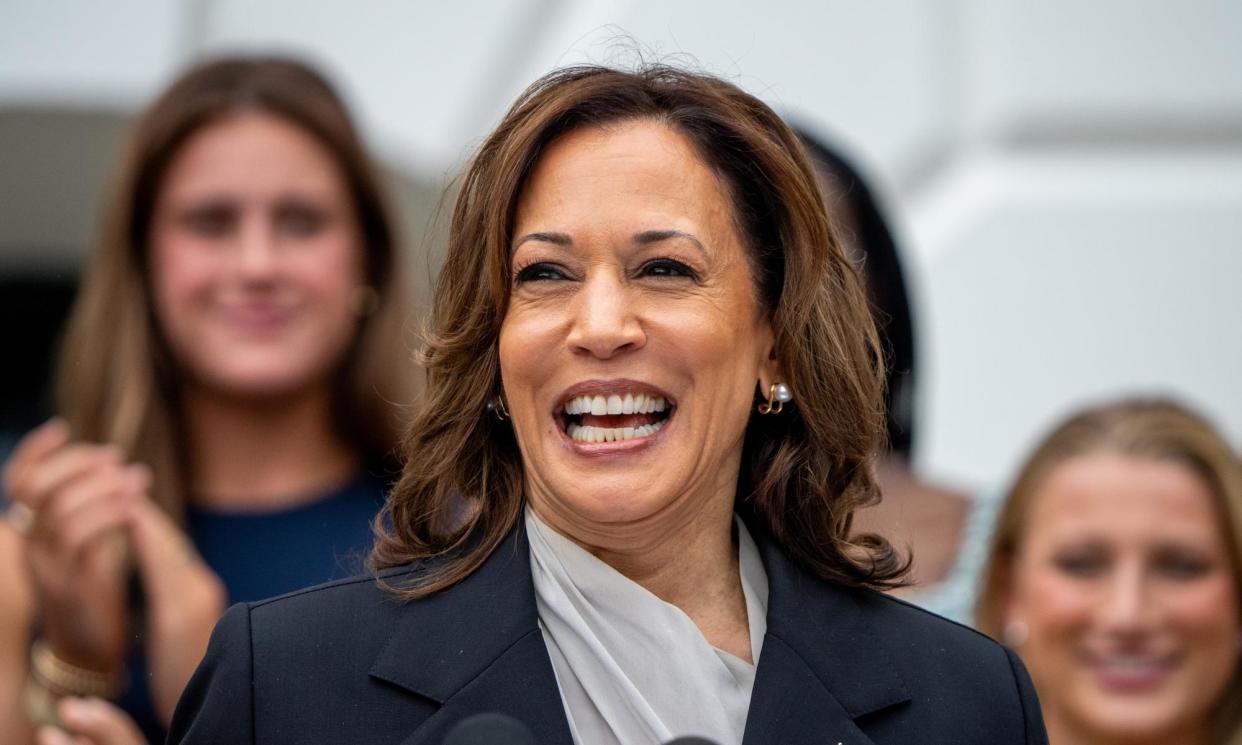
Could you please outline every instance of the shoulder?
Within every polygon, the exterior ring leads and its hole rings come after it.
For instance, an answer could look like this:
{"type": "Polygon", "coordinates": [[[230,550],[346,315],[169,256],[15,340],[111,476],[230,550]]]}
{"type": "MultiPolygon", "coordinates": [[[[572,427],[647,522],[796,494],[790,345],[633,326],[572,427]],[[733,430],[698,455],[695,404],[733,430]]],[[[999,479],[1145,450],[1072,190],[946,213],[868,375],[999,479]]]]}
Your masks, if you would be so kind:
{"type": "Polygon", "coordinates": [[[1045,743],[1041,714],[1033,686],[1022,663],[1014,653],[980,632],[897,598],[871,591],[853,590],[851,594],[867,626],[878,636],[889,663],[905,682],[911,700],[910,709],[946,728],[984,728],[988,731],[1012,733],[1012,742],[1045,743]]]}
{"type": "Polygon", "coordinates": [[[341,742],[361,733],[374,743],[388,742],[395,732],[409,731],[428,712],[418,706],[402,705],[396,689],[377,687],[370,670],[389,640],[402,610],[410,602],[385,589],[378,580],[397,582],[417,569],[403,567],[326,583],[262,601],[235,605],[219,620],[204,659],[184,691],[173,720],[169,742],[191,743],[284,741],[294,733],[307,742],[341,742]]]}
{"type": "Polygon", "coordinates": [[[861,613],[873,623],[873,628],[886,637],[886,641],[898,650],[923,664],[933,665],[948,653],[955,652],[973,657],[991,658],[1003,653],[1003,648],[988,636],[968,626],[940,615],[901,598],[869,590],[849,590],[851,596],[861,613]]]}
{"type": "Polygon", "coordinates": [[[299,654],[308,643],[325,653],[336,647],[348,647],[358,651],[385,639],[406,604],[410,601],[387,589],[385,585],[400,585],[403,578],[418,574],[418,567],[404,566],[319,584],[265,600],[245,604],[250,632],[256,650],[271,654],[299,654]]]}

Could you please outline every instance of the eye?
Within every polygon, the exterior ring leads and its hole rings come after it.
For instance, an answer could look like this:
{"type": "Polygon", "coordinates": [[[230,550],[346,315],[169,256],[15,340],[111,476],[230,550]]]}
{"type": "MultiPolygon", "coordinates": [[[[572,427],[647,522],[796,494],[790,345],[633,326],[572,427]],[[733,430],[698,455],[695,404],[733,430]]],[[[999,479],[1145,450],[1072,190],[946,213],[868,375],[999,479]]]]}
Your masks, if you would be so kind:
{"type": "Polygon", "coordinates": [[[202,238],[214,239],[223,237],[233,230],[237,217],[237,213],[235,209],[227,205],[209,205],[204,207],[193,208],[183,213],[179,221],[188,231],[202,238]]]}
{"type": "Polygon", "coordinates": [[[515,283],[521,284],[538,281],[553,281],[569,279],[563,268],[553,263],[547,262],[537,262],[521,268],[515,273],[515,283]]]}
{"type": "Polygon", "coordinates": [[[329,220],[324,210],[311,205],[292,203],[281,205],[277,208],[275,216],[276,226],[280,233],[299,238],[307,238],[320,233],[329,220]]]}
{"type": "Polygon", "coordinates": [[[1178,580],[1192,580],[1203,576],[1211,570],[1213,565],[1211,561],[1203,557],[1182,551],[1167,551],[1157,554],[1153,559],[1153,568],[1156,573],[1168,578],[1178,580]]]}
{"type": "Polygon", "coordinates": [[[642,265],[640,272],[641,276],[660,277],[685,277],[697,280],[697,273],[685,263],[669,258],[660,258],[649,261],[642,265]]]}
{"type": "Polygon", "coordinates": [[[1063,573],[1074,577],[1087,578],[1099,576],[1108,570],[1108,558],[1095,552],[1084,552],[1082,553],[1067,553],[1058,555],[1053,558],[1053,565],[1063,573]]]}

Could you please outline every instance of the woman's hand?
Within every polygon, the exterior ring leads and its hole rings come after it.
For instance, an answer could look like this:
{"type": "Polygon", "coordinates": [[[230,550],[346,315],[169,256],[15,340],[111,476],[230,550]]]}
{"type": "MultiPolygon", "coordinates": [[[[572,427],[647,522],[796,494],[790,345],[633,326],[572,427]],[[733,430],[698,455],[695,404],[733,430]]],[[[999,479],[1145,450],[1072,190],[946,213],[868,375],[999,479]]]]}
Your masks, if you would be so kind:
{"type": "Polygon", "coordinates": [[[125,652],[126,626],[126,582],[123,531],[131,512],[130,505],[144,496],[151,477],[145,467],[124,464],[118,448],[71,442],[67,425],[55,419],[31,432],[19,442],[4,472],[5,486],[12,500],[29,508],[34,516],[26,536],[26,562],[42,616],[42,633],[59,659],[82,668],[109,673],[120,671],[125,652]]]}
{"type": "Polygon", "coordinates": [[[37,732],[37,745],[148,745],[147,741],[131,718],[116,706],[100,699],[66,698],[58,703],[58,712],[65,729],[44,726],[37,732]]]}
{"type": "Polygon", "coordinates": [[[147,601],[146,653],[151,676],[150,687],[155,711],[167,726],[182,690],[204,655],[213,628],[225,609],[227,594],[220,580],[196,553],[190,541],[161,508],[148,500],[142,500],[133,506],[129,529],[147,601]]]}

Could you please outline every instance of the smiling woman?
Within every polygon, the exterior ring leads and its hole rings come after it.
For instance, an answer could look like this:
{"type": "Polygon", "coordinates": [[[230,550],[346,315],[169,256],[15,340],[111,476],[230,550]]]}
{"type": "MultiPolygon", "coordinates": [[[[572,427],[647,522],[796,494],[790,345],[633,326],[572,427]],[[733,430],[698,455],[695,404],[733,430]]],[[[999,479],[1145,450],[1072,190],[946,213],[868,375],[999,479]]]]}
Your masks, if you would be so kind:
{"type": "MultiPolygon", "coordinates": [[[[229,601],[255,600],[358,571],[372,541],[370,522],[379,509],[397,434],[398,401],[408,400],[404,333],[406,298],[396,238],[377,180],[343,104],[319,73],[291,59],[223,58],[188,69],[138,117],[109,195],[110,203],[66,333],[58,375],[58,419],[25,436],[5,467],[4,491],[25,520],[0,522],[0,729],[6,743],[30,742],[36,725],[62,725],[78,743],[134,744],[139,728],[150,742],[162,742],[180,691],[198,663],[212,628],[229,601]]],[[[56,728],[45,726],[39,742],[56,742],[56,728]]]]}
{"type": "Polygon", "coordinates": [[[429,383],[405,445],[406,464],[379,526],[378,578],[365,578],[231,611],[217,629],[211,650],[179,706],[172,741],[439,743],[457,722],[496,712],[520,720],[546,745],[656,745],[687,735],[725,745],[837,743],[892,745],[925,739],[971,744],[1044,742],[1038,707],[1021,664],[990,640],[875,592],[900,583],[905,563],[883,539],[851,531],[852,512],[879,497],[871,469],[884,432],[881,358],[862,286],[835,238],[798,137],[763,103],[722,80],[662,66],[627,72],[587,66],[551,73],[527,90],[483,144],[462,180],[423,359],[429,383]]]}
{"type": "Polygon", "coordinates": [[[1242,535],[1242,467],[1226,442],[1203,420],[1175,403],[1158,400],[1127,400],[1086,409],[1061,424],[1038,446],[1020,472],[1002,508],[977,610],[979,628],[1019,649],[1043,698],[1052,743],[1184,743],[1188,745],[1239,745],[1242,741],[1242,619],[1242,561],[1238,553],[1242,535]]]}

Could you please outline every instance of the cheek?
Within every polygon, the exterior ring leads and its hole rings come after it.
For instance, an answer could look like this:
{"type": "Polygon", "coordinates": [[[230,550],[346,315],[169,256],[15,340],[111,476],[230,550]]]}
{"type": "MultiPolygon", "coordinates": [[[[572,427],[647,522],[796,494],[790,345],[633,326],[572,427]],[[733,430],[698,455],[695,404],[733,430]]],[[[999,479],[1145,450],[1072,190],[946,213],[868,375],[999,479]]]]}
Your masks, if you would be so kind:
{"type": "Polygon", "coordinates": [[[349,307],[358,288],[365,280],[363,268],[364,261],[362,248],[349,235],[332,235],[321,240],[300,253],[296,260],[290,263],[289,271],[299,284],[318,299],[327,303],[333,308],[349,307]]]}
{"type": "Polygon", "coordinates": [[[1096,595],[1090,584],[1070,578],[1055,570],[1044,567],[1025,571],[1019,578],[1015,595],[1017,617],[1025,621],[1031,629],[1032,637],[1043,637],[1047,634],[1068,631],[1088,623],[1096,595]]]}
{"type": "Polygon", "coordinates": [[[648,315],[648,326],[671,359],[684,359],[702,377],[710,376],[729,384],[742,384],[742,392],[749,403],[758,374],[761,359],[770,345],[767,325],[757,320],[747,303],[739,303],[737,308],[705,300],[697,303],[661,308],[648,315]]]}
{"type": "Polygon", "coordinates": [[[499,363],[507,391],[514,398],[519,398],[517,386],[533,385],[547,377],[547,372],[563,362],[563,358],[555,354],[563,342],[562,324],[558,315],[545,309],[531,311],[524,308],[511,307],[501,327],[498,342],[499,363]]]}
{"type": "Polygon", "coordinates": [[[1219,661],[1228,660],[1231,667],[1239,649],[1239,615],[1237,594],[1229,577],[1223,575],[1218,578],[1213,578],[1178,588],[1171,588],[1161,600],[1170,623],[1183,633],[1185,639],[1208,657],[1219,661]]]}
{"type": "Polygon", "coordinates": [[[184,314],[196,304],[202,301],[220,277],[222,268],[218,252],[189,239],[170,236],[157,240],[150,253],[150,288],[158,315],[167,325],[175,327],[187,321],[184,314]]]}

